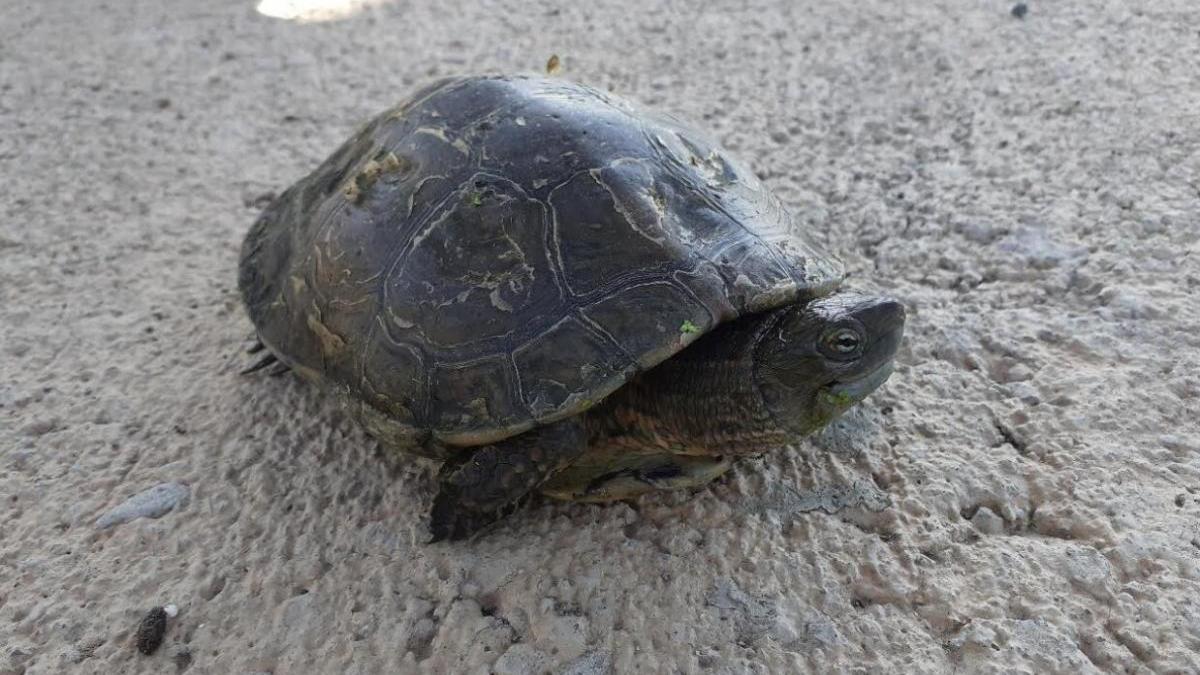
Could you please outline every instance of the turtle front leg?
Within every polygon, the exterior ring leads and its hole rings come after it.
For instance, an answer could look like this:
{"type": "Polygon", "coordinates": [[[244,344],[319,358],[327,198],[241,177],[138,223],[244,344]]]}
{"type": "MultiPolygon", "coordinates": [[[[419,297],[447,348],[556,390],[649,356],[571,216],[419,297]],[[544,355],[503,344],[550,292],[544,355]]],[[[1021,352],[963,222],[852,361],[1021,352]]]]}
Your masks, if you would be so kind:
{"type": "Polygon", "coordinates": [[[463,539],[515,510],[545,481],[583,454],[587,448],[587,435],[579,418],[571,418],[527,432],[492,445],[480,447],[461,460],[445,462],[439,474],[439,488],[430,512],[430,529],[433,535],[431,542],[463,539]]]}

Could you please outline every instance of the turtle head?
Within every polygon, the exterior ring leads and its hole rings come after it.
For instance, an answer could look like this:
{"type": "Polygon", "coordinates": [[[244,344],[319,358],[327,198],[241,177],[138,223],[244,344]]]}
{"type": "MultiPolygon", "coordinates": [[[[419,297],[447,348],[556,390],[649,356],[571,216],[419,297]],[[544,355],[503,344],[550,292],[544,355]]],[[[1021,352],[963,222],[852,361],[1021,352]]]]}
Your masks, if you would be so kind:
{"type": "Polygon", "coordinates": [[[842,292],[803,304],[777,310],[772,327],[761,336],[755,348],[755,378],[774,420],[784,429],[792,433],[807,434],[823,426],[863,399],[885,381],[892,372],[893,360],[902,337],[905,315],[904,306],[894,299],[842,292]]]}

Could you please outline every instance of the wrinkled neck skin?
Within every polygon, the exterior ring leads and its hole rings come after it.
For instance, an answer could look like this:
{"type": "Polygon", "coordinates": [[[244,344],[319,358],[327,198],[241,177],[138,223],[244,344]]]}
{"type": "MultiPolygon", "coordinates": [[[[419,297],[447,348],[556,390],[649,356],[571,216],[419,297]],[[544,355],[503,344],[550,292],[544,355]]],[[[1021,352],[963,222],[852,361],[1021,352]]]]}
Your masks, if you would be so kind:
{"type": "Polygon", "coordinates": [[[752,361],[754,370],[752,378],[766,408],[775,422],[795,439],[814,432],[828,424],[857,402],[859,398],[833,392],[830,388],[832,373],[814,347],[823,328],[822,324],[809,322],[796,331],[794,321],[790,332],[783,329],[785,310],[776,313],[776,320],[763,331],[754,345],[752,361]]]}
{"type": "Polygon", "coordinates": [[[757,346],[778,322],[784,309],[748,317],[721,326],[672,358],[640,376],[616,392],[588,414],[588,424],[593,443],[623,445],[640,452],[666,451],[671,453],[693,455],[759,454],[782,446],[796,438],[795,434],[778,423],[768,407],[756,375],[757,346]]]}

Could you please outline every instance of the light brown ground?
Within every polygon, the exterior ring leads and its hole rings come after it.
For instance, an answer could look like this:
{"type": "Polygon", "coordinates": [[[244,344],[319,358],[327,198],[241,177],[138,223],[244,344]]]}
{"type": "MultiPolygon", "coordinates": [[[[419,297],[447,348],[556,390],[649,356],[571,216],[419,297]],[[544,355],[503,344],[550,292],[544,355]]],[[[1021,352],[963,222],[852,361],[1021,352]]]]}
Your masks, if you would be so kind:
{"type": "Polygon", "coordinates": [[[499,2],[374,2],[341,21],[303,23],[260,16],[251,2],[6,1],[0,15],[0,672],[380,672],[886,672],[1194,672],[1200,665],[1200,220],[1200,11],[1192,0],[1033,2],[1023,21],[1003,2],[860,0],[551,3],[499,2]],[[320,161],[359,122],[437,74],[538,69],[552,52],[562,55],[563,74],[694,119],[748,161],[853,269],[855,285],[894,292],[910,306],[909,334],[896,375],[865,406],[819,438],[739,467],[728,480],[694,495],[664,495],[606,507],[541,504],[477,544],[425,546],[422,517],[431,489],[431,465],[387,457],[323,398],[294,378],[237,378],[233,360],[249,328],[235,291],[236,250],[265,193],[282,189],[320,161]],[[147,608],[170,601],[180,609],[154,657],[134,653],[130,636],[147,608]],[[157,486],[161,516],[97,527],[97,520],[131,496],[157,486]]]}

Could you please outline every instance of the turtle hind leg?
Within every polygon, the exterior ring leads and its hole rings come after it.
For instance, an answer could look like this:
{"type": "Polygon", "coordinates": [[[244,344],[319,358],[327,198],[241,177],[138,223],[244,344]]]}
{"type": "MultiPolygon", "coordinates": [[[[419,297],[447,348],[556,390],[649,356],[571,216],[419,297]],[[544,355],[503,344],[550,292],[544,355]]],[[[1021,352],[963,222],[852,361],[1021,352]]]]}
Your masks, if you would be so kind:
{"type": "Polygon", "coordinates": [[[439,474],[439,488],[430,511],[431,542],[464,539],[494,523],[518,508],[550,477],[567,466],[586,451],[587,439],[581,421],[572,418],[527,432],[492,445],[480,447],[459,461],[446,461],[439,474]]]}

